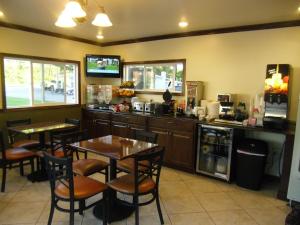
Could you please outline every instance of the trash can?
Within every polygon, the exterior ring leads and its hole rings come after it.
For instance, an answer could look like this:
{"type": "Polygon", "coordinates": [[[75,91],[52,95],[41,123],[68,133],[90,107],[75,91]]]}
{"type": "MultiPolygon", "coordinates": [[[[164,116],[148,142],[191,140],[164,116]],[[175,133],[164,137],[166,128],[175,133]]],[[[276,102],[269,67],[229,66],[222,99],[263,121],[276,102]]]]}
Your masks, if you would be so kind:
{"type": "Polygon", "coordinates": [[[261,185],[264,173],[267,155],[268,153],[268,146],[266,142],[260,140],[252,139],[245,139],[237,145],[237,151],[236,174],[236,181],[237,185],[246,188],[254,190],[259,190],[261,185]]]}

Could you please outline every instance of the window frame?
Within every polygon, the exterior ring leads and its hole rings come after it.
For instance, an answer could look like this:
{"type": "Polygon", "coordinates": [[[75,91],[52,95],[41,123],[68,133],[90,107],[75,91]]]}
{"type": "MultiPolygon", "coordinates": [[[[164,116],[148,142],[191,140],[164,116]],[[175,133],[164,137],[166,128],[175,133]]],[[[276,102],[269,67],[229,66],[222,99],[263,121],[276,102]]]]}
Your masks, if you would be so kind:
{"type": "MultiPolygon", "coordinates": [[[[142,61],[137,61],[127,62],[123,62],[123,70],[122,83],[124,80],[126,71],[125,67],[129,65],[144,65],[144,66],[157,64],[161,64],[182,63],[183,65],[183,70],[182,87],[182,91],[181,93],[175,92],[171,92],[173,96],[184,96],[185,94],[185,89],[186,71],[186,59],[169,59],[165,60],[160,60],[142,61]]],[[[163,94],[165,90],[161,91],[146,91],[148,90],[143,91],[139,90],[135,90],[135,93],[140,94],[148,94],[159,95],[163,94]]]]}
{"type": "MultiPolygon", "coordinates": [[[[81,65],[80,61],[71,60],[65,59],[54,58],[44,57],[25,55],[6,53],[0,53],[0,62],[1,66],[0,70],[1,74],[0,73],[1,78],[2,96],[2,111],[16,111],[39,109],[53,109],[58,108],[71,107],[80,106],[81,104],[81,65]],[[78,102],[74,104],[59,104],[61,103],[50,105],[52,104],[46,105],[40,105],[25,107],[7,108],[6,97],[5,76],[4,59],[7,58],[11,58],[28,60],[35,61],[30,63],[32,68],[32,63],[40,63],[45,64],[49,63],[58,64],[64,63],[66,64],[70,63],[71,64],[75,64],[77,67],[78,76],[77,78],[78,88],[77,92],[78,98],[78,102]]],[[[31,83],[31,88],[33,88],[32,84],[31,83]]]]}

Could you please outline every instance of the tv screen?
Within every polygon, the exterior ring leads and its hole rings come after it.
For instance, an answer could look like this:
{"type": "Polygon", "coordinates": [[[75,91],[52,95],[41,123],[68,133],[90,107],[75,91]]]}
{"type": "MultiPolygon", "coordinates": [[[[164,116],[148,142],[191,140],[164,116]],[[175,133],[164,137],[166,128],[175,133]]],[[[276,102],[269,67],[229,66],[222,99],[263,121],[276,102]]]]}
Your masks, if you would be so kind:
{"type": "Polygon", "coordinates": [[[110,55],[87,55],[86,58],[86,76],[99,77],[107,77],[120,78],[121,74],[121,69],[120,56],[110,55]]]}

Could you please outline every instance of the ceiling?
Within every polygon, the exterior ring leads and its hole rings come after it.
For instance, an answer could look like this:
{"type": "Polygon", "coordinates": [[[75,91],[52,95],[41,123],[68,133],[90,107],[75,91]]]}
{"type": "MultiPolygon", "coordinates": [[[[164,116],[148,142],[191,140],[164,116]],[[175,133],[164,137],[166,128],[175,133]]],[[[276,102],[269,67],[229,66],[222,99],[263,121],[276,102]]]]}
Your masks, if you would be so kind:
{"type": "Polygon", "coordinates": [[[72,36],[87,39],[93,41],[98,41],[96,38],[98,31],[102,31],[105,38],[99,41],[101,43],[161,35],[192,31],[256,24],[295,20],[300,20],[300,14],[297,9],[300,5],[300,0],[192,0],[88,0],[87,15],[87,21],[72,28],[58,28],[54,24],[58,16],[63,9],[65,4],[69,0],[0,0],[0,10],[6,15],[0,21],[72,36]],[[92,25],[91,22],[97,12],[97,6],[96,1],[104,7],[114,26],[101,29],[92,25]],[[178,23],[181,18],[186,18],[190,25],[184,29],[178,27],[178,23]]]}

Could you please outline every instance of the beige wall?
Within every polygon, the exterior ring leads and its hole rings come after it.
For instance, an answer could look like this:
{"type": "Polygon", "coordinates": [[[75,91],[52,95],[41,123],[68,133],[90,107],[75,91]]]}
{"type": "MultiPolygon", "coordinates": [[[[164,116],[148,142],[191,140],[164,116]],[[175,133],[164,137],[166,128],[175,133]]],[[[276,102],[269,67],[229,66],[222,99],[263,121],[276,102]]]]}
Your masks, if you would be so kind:
{"type": "MultiPolygon", "coordinates": [[[[82,43],[63,39],[21,31],[0,27],[0,52],[5,53],[17,54],[34,56],[64,59],[80,61],[81,63],[81,79],[82,87],[81,91],[84,101],[86,81],[84,71],[84,58],[86,54],[99,54],[101,48],[97,46],[82,43]]],[[[0,99],[2,102],[2,96],[0,99]]]]}
{"type": "MultiPolygon", "coordinates": [[[[290,93],[291,99],[289,119],[295,121],[300,87],[300,28],[286,28],[280,29],[257,31],[191,37],[124,45],[108,47],[103,48],[103,53],[110,54],[120,54],[125,61],[136,61],[187,58],[187,66],[186,71],[187,75],[186,80],[197,80],[205,82],[205,97],[208,99],[216,99],[217,93],[231,93],[238,94],[240,99],[247,102],[258,93],[263,93],[266,64],[279,63],[287,63],[291,65],[293,69],[292,74],[291,91],[290,93]]],[[[108,80],[102,79],[101,83],[107,83],[113,81],[117,84],[118,80],[108,80]]]]}

